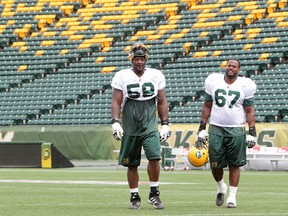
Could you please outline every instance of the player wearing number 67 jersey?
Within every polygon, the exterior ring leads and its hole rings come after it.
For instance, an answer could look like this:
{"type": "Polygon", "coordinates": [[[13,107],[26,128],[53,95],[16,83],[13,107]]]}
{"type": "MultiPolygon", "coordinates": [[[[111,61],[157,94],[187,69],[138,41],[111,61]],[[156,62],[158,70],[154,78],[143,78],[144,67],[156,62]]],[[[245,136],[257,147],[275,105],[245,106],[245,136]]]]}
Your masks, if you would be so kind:
{"type": "Polygon", "coordinates": [[[226,201],[226,208],[236,208],[236,195],[240,178],[240,167],[246,164],[246,146],[251,149],[256,143],[255,115],[253,101],[253,97],[256,91],[256,84],[249,78],[237,76],[240,70],[240,62],[235,59],[230,59],[226,66],[226,72],[222,74],[213,73],[208,76],[205,81],[205,100],[203,106],[200,124],[198,132],[198,140],[203,140],[209,136],[209,162],[211,167],[212,174],[217,184],[216,205],[220,206],[224,203],[224,199],[226,194],[227,188],[223,178],[224,172],[223,168],[228,166],[229,170],[229,195],[226,201]],[[247,122],[250,134],[246,135],[245,126],[247,122]],[[206,124],[209,119],[209,135],[206,131],[206,124]]]}
{"type": "Polygon", "coordinates": [[[168,108],[166,99],[165,86],[166,84],[164,75],[159,70],[145,67],[149,55],[148,47],[142,43],[136,43],[130,47],[129,55],[129,59],[133,67],[122,70],[116,73],[112,80],[112,123],[113,135],[117,140],[121,140],[121,144],[118,163],[123,166],[127,167],[127,177],[131,195],[129,209],[139,209],[141,201],[139,193],[138,184],[139,180],[138,167],[141,161],[141,150],[143,146],[148,162],[147,170],[150,183],[150,192],[148,196],[148,202],[153,205],[157,210],[165,208],[160,199],[159,184],[160,166],[159,162],[160,158],[160,141],[164,142],[169,136],[168,108]],[[161,120],[161,124],[160,137],[158,130],[158,114],[161,120]]]}

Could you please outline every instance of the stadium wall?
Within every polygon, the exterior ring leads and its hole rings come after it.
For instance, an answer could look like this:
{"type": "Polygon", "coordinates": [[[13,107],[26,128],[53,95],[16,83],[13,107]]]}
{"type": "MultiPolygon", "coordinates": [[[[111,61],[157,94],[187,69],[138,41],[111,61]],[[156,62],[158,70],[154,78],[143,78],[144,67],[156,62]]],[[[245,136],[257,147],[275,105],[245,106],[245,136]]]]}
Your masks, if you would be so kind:
{"type": "MultiPolygon", "coordinates": [[[[115,140],[112,135],[111,126],[62,126],[49,125],[45,126],[22,126],[0,127],[0,141],[22,141],[31,142],[40,141],[53,143],[64,156],[71,160],[108,160],[117,158],[117,154],[112,151],[120,149],[120,142],[115,140]]],[[[257,123],[257,144],[262,146],[273,147],[288,147],[288,124],[274,123],[257,123]]],[[[171,134],[170,138],[162,145],[175,148],[180,147],[189,148],[195,141],[198,128],[198,124],[176,124],[170,126],[171,134]]]]}

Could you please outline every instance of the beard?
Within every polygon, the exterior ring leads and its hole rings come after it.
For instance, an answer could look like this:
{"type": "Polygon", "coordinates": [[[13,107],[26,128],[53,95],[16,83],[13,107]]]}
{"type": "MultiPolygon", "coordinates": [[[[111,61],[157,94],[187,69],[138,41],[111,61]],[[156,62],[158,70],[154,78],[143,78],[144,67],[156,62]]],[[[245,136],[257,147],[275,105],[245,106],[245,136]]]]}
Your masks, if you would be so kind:
{"type": "Polygon", "coordinates": [[[234,73],[229,73],[229,71],[226,71],[226,76],[230,79],[236,78],[238,75],[238,73],[232,72],[234,73]]]}

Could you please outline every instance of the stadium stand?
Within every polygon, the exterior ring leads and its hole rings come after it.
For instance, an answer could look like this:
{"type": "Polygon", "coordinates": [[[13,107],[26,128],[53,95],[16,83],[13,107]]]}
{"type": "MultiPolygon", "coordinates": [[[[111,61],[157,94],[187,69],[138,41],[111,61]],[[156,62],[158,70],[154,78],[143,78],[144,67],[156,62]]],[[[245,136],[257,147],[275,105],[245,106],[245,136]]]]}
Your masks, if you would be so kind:
{"type": "Polygon", "coordinates": [[[208,74],[222,71],[228,58],[238,58],[241,62],[241,75],[250,77],[256,82],[258,89],[255,99],[257,122],[288,122],[288,93],[287,89],[288,77],[287,61],[288,57],[288,9],[286,0],[241,1],[237,0],[205,0],[177,0],[133,1],[113,0],[109,1],[99,0],[2,0],[0,4],[0,77],[0,125],[34,125],[57,124],[73,125],[78,124],[110,124],[111,79],[116,71],[130,66],[127,56],[128,47],[136,41],[144,41],[150,48],[150,55],[148,65],[162,70],[167,80],[167,96],[169,104],[169,113],[172,123],[195,123],[199,121],[203,98],[203,81],[208,74]]]}

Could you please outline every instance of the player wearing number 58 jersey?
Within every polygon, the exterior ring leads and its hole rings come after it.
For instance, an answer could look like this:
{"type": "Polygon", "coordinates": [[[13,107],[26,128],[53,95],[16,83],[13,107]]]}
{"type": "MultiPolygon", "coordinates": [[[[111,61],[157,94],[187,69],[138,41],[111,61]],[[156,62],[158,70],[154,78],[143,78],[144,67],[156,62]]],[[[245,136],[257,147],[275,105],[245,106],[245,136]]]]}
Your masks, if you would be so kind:
{"type": "Polygon", "coordinates": [[[160,141],[165,141],[168,137],[169,133],[168,118],[168,108],[166,99],[165,86],[166,85],[165,78],[160,70],[145,67],[148,57],[148,47],[142,43],[136,43],[130,47],[129,55],[129,59],[133,67],[122,70],[116,73],[112,80],[112,123],[113,135],[117,140],[121,140],[121,144],[118,163],[123,166],[127,167],[127,177],[131,195],[129,209],[139,209],[141,201],[139,193],[138,184],[139,180],[138,167],[141,161],[141,149],[143,148],[148,161],[147,171],[150,183],[150,192],[148,196],[148,202],[153,205],[157,210],[165,208],[160,199],[159,184],[160,166],[159,162],[160,158],[160,141]],[[158,114],[161,121],[161,129],[159,135],[158,128],[158,114]]]}
{"type": "Polygon", "coordinates": [[[122,107],[123,116],[122,125],[124,129],[125,135],[138,136],[148,134],[154,131],[158,131],[158,118],[156,106],[158,101],[158,90],[163,90],[166,84],[164,75],[159,70],[150,68],[146,68],[145,71],[141,77],[136,75],[132,68],[122,70],[116,73],[112,81],[112,87],[116,89],[121,89],[123,94],[122,107]]]}
{"type": "Polygon", "coordinates": [[[213,177],[217,184],[216,205],[220,206],[224,203],[224,199],[226,194],[227,188],[223,178],[224,172],[223,168],[228,166],[229,170],[229,196],[226,201],[226,208],[236,208],[236,195],[240,178],[240,167],[246,164],[246,146],[251,149],[256,143],[255,113],[254,110],[253,98],[256,91],[256,84],[249,78],[237,76],[240,70],[240,62],[235,59],[230,59],[226,66],[226,72],[222,74],[215,73],[208,76],[205,81],[205,100],[203,106],[200,124],[198,134],[198,141],[205,140],[209,136],[209,160],[213,177]],[[245,126],[247,122],[250,134],[246,135],[245,126]],[[206,125],[209,121],[209,135],[206,131],[206,125]]]}

